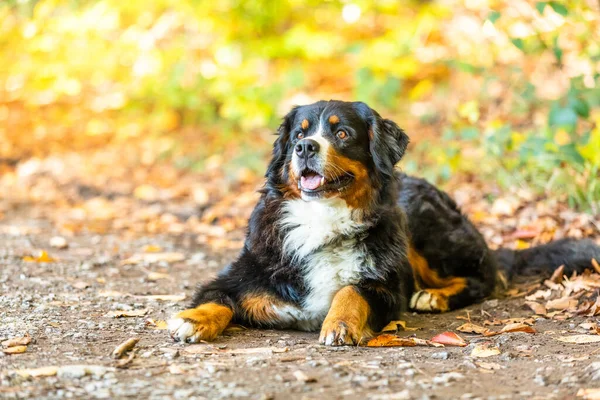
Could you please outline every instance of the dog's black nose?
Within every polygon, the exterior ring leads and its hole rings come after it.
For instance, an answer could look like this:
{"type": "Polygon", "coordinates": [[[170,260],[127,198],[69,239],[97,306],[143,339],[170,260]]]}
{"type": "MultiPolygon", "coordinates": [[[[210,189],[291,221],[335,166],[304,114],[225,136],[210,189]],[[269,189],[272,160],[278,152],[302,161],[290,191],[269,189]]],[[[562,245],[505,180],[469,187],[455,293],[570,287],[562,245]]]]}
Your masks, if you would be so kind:
{"type": "Polygon", "coordinates": [[[317,141],[310,139],[304,139],[297,143],[295,147],[295,151],[297,156],[305,158],[310,158],[319,152],[319,145],[317,141]]]}

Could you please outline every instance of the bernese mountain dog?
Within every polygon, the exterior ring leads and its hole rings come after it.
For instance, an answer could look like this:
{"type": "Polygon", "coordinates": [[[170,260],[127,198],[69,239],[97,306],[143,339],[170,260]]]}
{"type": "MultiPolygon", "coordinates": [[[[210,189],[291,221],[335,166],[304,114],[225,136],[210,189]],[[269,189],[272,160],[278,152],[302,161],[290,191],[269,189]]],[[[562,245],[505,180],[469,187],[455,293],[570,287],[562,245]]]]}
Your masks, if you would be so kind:
{"type": "Polygon", "coordinates": [[[190,308],[176,314],[168,323],[169,334],[176,340],[191,343],[214,340],[231,323],[259,327],[320,331],[319,342],[325,345],[354,345],[376,333],[407,309],[423,312],[442,312],[470,305],[491,295],[498,286],[500,271],[509,277],[530,272],[548,272],[564,263],[567,272],[588,268],[592,257],[600,258],[600,249],[591,241],[563,240],[519,252],[508,250],[490,251],[482,236],[447,194],[423,180],[400,173],[395,167],[407,148],[409,137],[395,122],[383,118],[363,102],[320,101],[310,105],[295,107],[287,114],[279,128],[261,197],[250,218],[245,243],[237,260],[221,271],[215,279],[198,287],[190,308]]]}

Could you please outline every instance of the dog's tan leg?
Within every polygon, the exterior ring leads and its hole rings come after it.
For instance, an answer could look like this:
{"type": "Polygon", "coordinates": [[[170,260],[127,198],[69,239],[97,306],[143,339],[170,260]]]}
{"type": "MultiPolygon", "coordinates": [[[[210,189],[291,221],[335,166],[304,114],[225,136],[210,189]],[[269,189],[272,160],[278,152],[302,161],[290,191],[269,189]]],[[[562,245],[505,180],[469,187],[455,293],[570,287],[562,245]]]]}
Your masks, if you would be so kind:
{"type": "Polygon", "coordinates": [[[367,337],[371,335],[370,331],[367,327],[367,320],[370,312],[370,308],[367,302],[358,292],[353,286],[346,286],[336,293],[329,311],[322,326],[319,341],[322,344],[335,346],[340,345],[354,345],[359,343],[363,337],[367,337]]]}

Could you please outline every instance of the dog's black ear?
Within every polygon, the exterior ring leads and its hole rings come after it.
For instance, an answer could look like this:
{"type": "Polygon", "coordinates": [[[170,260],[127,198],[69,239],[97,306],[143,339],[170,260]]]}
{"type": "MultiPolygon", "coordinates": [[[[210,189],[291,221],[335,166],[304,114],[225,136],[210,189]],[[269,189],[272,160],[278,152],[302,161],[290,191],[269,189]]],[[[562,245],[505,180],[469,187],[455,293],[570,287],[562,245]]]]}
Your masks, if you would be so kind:
{"type": "Polygon", "coordinates": [[[396,123],[388,119],[383,118],[366,104],[361,102],[355,102],[355,108],[359,114],[365,121],[368,127],[371,154],[377,169],[386,175],[393,175],[394,166],[402,158],[409,143],[409,137],[396,123]]]}
{"type": "Polygon", "coordinates": [[[266,176],[270,180],[274,179],[278,180],[282,179],[281,172],[287,159],[289,156],[290,134],[293,122],[296,116],[299,107],[296,106],[285,116],[276,133],[278,136],[273,145],[272,158],[270,163],[267,169],[266,176]]]}

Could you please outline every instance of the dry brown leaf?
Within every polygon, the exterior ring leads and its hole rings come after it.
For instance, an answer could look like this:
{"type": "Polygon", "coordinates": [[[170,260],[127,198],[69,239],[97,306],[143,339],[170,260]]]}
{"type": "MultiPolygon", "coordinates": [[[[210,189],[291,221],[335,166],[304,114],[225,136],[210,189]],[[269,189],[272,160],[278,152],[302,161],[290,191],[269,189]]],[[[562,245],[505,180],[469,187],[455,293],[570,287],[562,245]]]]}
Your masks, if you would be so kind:
{"type": "Polygon", "coordinates": [[[476,365],[483,369],[490,370],[499,370],[505,368],[501,365],[496,363],[486,362],[477,362],[476,365]]]}
{"type": "Polygon", "coordinates": [[[465,333],[482,334],[486,333],[490,331],[489,329],[472,323],[468,322],[456,328],[457,331],[465,333]]]}
{"type": "Polygon", "coordinates": [[[467,342],[461,337],[455,333],[451,332],[444,332],[433,337],[430,341],[434,343],[437,343],[450,346],[456,346],[463,347],[467,346],[467,342]]]}
{"type": "Polygon", "coordinates": [[[20,354],[26,352],[27,348],[27,346],[25,345],[16,345],[18,346],[7,347],[9,348],[4,348],[2,351],[6,354],[20,354]]]}
{"type": "Polygon", "coordinates": [[[159,252],[157,253],[144,253],[136,254],[122,261],[121,265],[144,263],[150,264],[153,263],[164,262],[171,263],[185,260],[185,256],[183,253],[173,252],[159,252]]]}
{"type": "Polygon", "coordinates": [[[494,356],[500,354],[500,350],[491,342],[487,342],[485,343],[479,344],[474,347],[470,355],[471,357],[484,358],[494,356]]]}
{"type": "Polygon", "coordinates": [[[550,289],[546,289],[548,290],[539,290],[532,294],[525,297],[526,300],[531,301],[537,300],[540,299],[549,299],[552,294],[552,290],[550,289]]]}
{"type": "Polygon", "coordinates": [[[155,329],[159,330],[163,330],[167,329],[167,322],[163,320],[160,320],[148,319],[144,322],[146,322],[146,326],[149,326],[154,328],[155,329]]]}
{"type": "Polygon", "coordinates": [[[141,317],[147,314],[148,310],[149,309],[143,309],[139,310],[121,310],[111,311],[109,312],[104,316],[113,318],[128,317],[141,317]]]}
{"type": "Polygon", "coordinates": [[[1,344],[4,347],[25,346],[31,343],[31,338],[28,334],[23,337],[14,338],[3,341],[1,344]]]}
{"type": "Polygon", "coordinates": [[[389,334],[383,334],[369,340],[366,345],[368,347],[413,347],[418,345],[414,340],[414,338],[402,338],[395,335],[389,334]]]}
{"type": "Polygon", "coordinates": [[[557,284],[562,282],[564,273],[565,266],[563,265],[561,265],[554,271],[552,275],[549,279],[550,281],[555,283],[557,284]]]}
{"type": "Polygon", "coordinates": [[[527,333],[536,333],[536,330],[532,327],[523,323],[513,323],[507,325],[501,329],[500,333],[524,332],[527,333]]]}
{"type": "Polygon", "coordinates": [[[113,358],[118,359],[120,358],[126,353],[133,349],[140,339],[138,338],[130,338],[116,347],[113,351],[112,354],[113,358]]]}
{"type": "Polygon", "coordinates": [[[28,262],[34,262],[45,263],[54,262],[57,260],[49,256],[49,254],[45,251],[41,251],[39,255],[37,256],[27,256],[23,257],[23,261],[28,262]]]}
{"type": "Polygon", "coordinates": [[[162,247],[158,245],[147,245],[143,248],[143,252],[148,253],[158,253],[162,251],[162,247]]]}
{"type": "Polygon", "coordinates": [[[536,315],[540,315],[545,316],[547,312],[547,311],[545,306],[539,303],[531,301],[524,302],[536,315]]]}
{"type": "Polygon", "coordinates": [[[441,347],[445,347],[441,344],[432,342],[428,340],[421,339],[412,337],[408,338],[398,336],[390,334],[382,334],[378,336],[369,340],[366,345],[368,347],[405,347],[424,346],[441,347]]]}
{"type": "Polygon", "coordinates": [[[558,340],[562,342],[576,344],[580,344],[595,343],[600,342],[600,335],[587,335],[583,334],[583,335],[562,336],[555,338],[558,340]]]}
{"type": "Polygon", "coordinates": [[[560,310],[575,309],[578,303],[578,300],[570,297],[564,297],[557,299],[548,301],[545,306],[547,310],[560,310]]]}
{"type": "Polygon", "coordinates": [[[593,258],[591,259],[591,263],[594,269],[597,274],[600,274],[600,266],[597,260],[593,258]]]}

